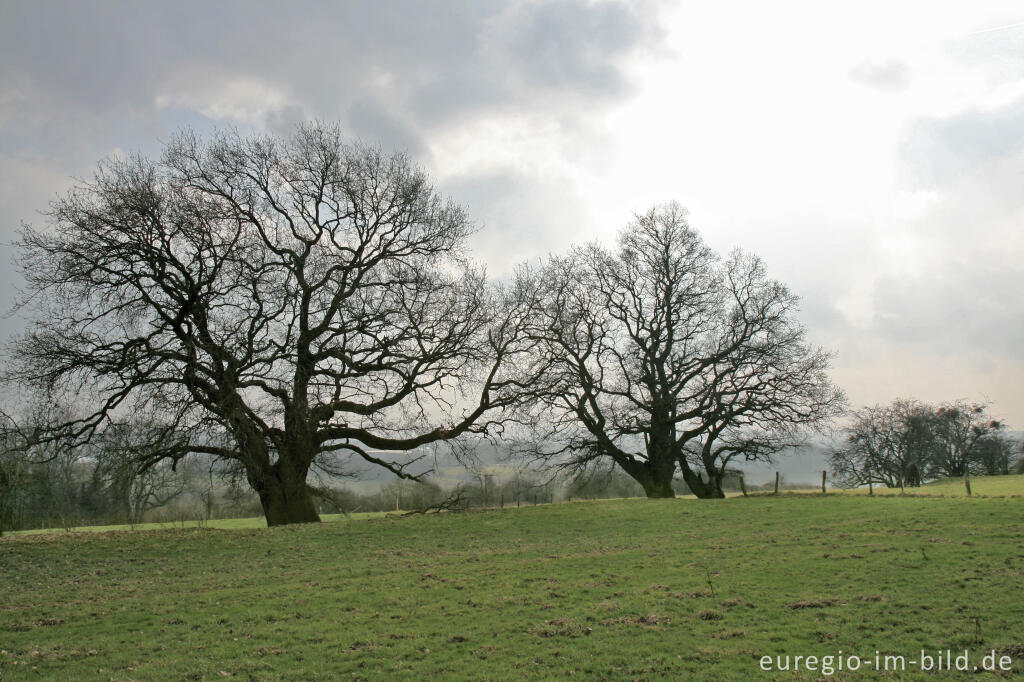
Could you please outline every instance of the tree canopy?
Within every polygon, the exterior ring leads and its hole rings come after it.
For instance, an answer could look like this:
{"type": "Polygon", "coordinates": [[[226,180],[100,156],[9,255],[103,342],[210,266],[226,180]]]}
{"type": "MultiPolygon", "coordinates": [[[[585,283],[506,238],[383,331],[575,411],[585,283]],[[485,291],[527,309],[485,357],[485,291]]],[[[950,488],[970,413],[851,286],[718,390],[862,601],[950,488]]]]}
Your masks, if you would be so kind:
{"type": "Polygon", "coordinates": [[[206,140],[187,132],[172,139],[158,160],[135,156],[102,162],[92,181],[82,183],[51,205],[51,230],[24,229],[20,242],[21,268],[28,285],[25,304],[38,307],[33,325],[14,343],[8,379],[82,394],[83,414],[65,424],[60,436],[82,442],[129,412],[147,411],[166,427],[160,445],[145,455],[155,461],[205,452],[237,463],[260,498],[269,525],[318,519],[306,481],[310,468],[345,453],[410,478],[409,462],[379,451],[406,451],[498,425],[528,379],[523,309],[509,293],[491,286],[462,253],[471,225],[463,209],[441,197],[408,158],[344,140],[336,126],[315,123],[300,126],[288,138],[221,132],[206,140]]]}
{"type": "Polygon", "coordinates": [[[685,208],[669,203],[640,215],[621,232],[614,251],[593,243],[520,274],[536,291],[532,331],[549,365],[544,381],[535,386],[532,405],[542,430],[533,454],[578,469],[610,460],[639,482],[650,497],[673,497],[672,479],[677,469],[690,489],[700,497],[722,497],[722,480],[730,461],[762,459],[801,440],[802,430],[823,424],[843,407],[843,394],[828,380],[829,353],[806,342],[804,327],[796,320],[797,298],[782,284],[769,278],[760,258],[738,251],[721,260],[688,224],[685,208]]]}
{"type": "Polygon", "coordinates": [[[990,417],[986,404],[955,401],[936,405],[898,398],[888,405],[863,408],[852,415],[852,419],[845,429],[845,441],[830,455],[831,467],[841,483],[848,485],[880,484],[889,487],[920,486],[925,480],[974,474],[1000,475],[1009,473],[1013,445],[1006,433],[1005,424],[990,417]]]}

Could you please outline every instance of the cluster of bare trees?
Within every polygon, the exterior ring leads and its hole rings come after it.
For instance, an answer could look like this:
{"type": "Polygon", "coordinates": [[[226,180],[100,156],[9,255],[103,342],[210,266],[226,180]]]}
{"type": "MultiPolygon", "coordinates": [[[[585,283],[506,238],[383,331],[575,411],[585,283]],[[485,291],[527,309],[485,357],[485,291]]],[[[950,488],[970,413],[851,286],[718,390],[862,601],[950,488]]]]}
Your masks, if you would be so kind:
{"type": "Polygon", "coordinates": [[[301,126],[288,138],[220,133],[207,140],[185,132],[172,140],[157,161],[138,156],[105,161],[90,182],[81,184],[51,205],[49,230],[24,229],[19,246],[27,290],[22,309],[35,311],[33,324],[13,342],[4,377],[8,383],[72,397],[72,414],[25,442],[25,451],[55,444],[75,449],[128,434],[126,445],[107,448],[140,472],[198,454],[214,458],[242,475],[258,496],[269,525],[318,520],[309,476],[319,471],[337,474],[348,457],[386,469],[401,479],[419,479],[409,460],[390,454],[471,435],[496,437],[516,431],[524,453],[578,471],[611,463],[636,480],[650,497],[670,497],[677,473],[699,497],[721,497],[723,473],[731,461],[767,458],[839,412],[844,398],[827,377],[829,355],[808,343],[796,316],[796,296],[767,275],[760,259],[740,251],[720,259],[688,224],[684,209],[672,204],[653,209],[625,227],[614,250],[592,245],[523,269],[506,285],[490,283],[463,251],[471,223],[462,209],[441,197],[408,158],[345,141],[335,126],[316,123],[301,126]]]}
{"type": "Polygon", "coordinates": [[[855,413],[845,432],[845,442],[831,454],[832,470],[841,483],[852,486],[876,484],[892,487],[915,487],[928,480],[974,474],[1003,475],[1010,473],[1013,460],[1014,441],[1008,436],[1005,424],[989,417],[987,405],[960,401],[932,405],[912,400],[897,400],[889,405],[865,408],[855,413]]]}

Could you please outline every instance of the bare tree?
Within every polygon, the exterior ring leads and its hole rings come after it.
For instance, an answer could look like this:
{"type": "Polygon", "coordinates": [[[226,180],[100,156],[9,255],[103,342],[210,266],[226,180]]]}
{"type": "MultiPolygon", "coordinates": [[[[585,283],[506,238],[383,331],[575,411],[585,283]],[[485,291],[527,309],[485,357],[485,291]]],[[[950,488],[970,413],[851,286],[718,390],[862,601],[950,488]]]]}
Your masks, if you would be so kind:
{"type": "Polygon", "coordinates": [[[891,488],[906,486],[913,487],[920,486],[934,449],[934,444],[929,425],[932,412],[930,407],[913,400],[898,399],[890,405],[865,408],[853,414],[851,423],[845,428],[845,442],[831,453],[830,460],[833,473],[841,484],[853,487],[870,483],[884,485],[891,488]]]}
{"type": "Polygon", "coordinates": [[[46,438],[55,425],[67,420],[70,414],[66,405],[54,402],[50,394],[25,396],[18,418],[0,410],[0,514],[3,518],[0,523],[4,528],[19,529],[36,525],[61,525],[68,527],[75,525],[81,515],[78,494],[83,453],[68,447],[67,443],[46,438]]]}
{"type": "Polygon", "coordinates": [[[842,407],[843,395],[827,378],[828,354],[806,343],[804,329],[795,318],[797,299],[781,284],[767,277],[761,260],[737,251],[723,262],[687,223],[685,209],[670,203],[638,216],[620,235],[615,252],[595,244],[574,250],[568,257],[554,258],[537,271],[523,270],[521,279],[533,282],[536,308],[534,334],[550,367],[534,393],[533,409],[546,430],[535,438],[535,455],[576,471],[608,458],[637,481],[649,497],[674,497],[672,482],[677,467],[689,488],[700,497],[723,497],[722,482],[727,465],[735,459],[763,459],[800,439],[802,429],[821,425],[842,407]]]}
{"type": "Polygon", "coordinates": [[[963,476],[965,472],[992,475],[1009,473],[1011,444],[1005,433],[1005,424],[987,416],[985,404],[969,404],[962,401],[949,402],[936,406],[909,399],[897,399],[889,405],[866,408],[854,413],[852,421],[846,428],[845,442],[833,451],[830,457],[833,471],[840,481],[851,486],[873,483],[894,487],[917,487],[928,479],[963,476]]]}
{"type": "Polygon", "coordinates": [[[929,473],[936,477],[961,477],[965,472],[994,475],[1009,473],[1009,454],[1010,444],[1005,440],[1005,425],[987,415],[988,406],[981,403],[968,404],[964,401],[953,401],[932,409],[930,424],[934,435],[935,448],[930,463],[929,473]]]}
{"type": "Polygon", "coordinates": [[[0,537],[7,530],[16,527],[18,520],[19,505],[23,483],[28,465],[25,451],[4,414],[0,419],[0,537]]]}
{"type": "Polygon", "coordinates": [[[488,286],[482,273],[468,264],[461,250],[471,227],[463,209],[442,199],[406,157],[343,141],[336,126],[310,123],[286,139],[221,133],[206,142],[187,132],[173,139],[157,162],[136,156],[102,162],[93,181],[81,184],[51,206],[51,231],[23,230],[20,265],[28,284],[27,301],[40,307],[35,323],[16,341],[8,379],[54,386],[93,398],[86,415],[64,425],[63,435],[80,442],[91,438],[105,421],[142,408],[162,417],[166,439],[150,458],[177,460],[193,452],[236,461],[259,497],[269,525],[319,520],[306,478],[317,458],[343,451],[406,478],[415,478],[407,460],[375,454],[377,450],[403,451],[499,425],[525,379],[517,372],[527,367],[521,309],[506,293],[488,286]]]}
{"type": "Polygon", "coordinates": [[[990,424],[998,424],[989,433],[977,440],[974,449],[976,462],[981,474],[986,475],[1009,475],[1011,471],[1012,452],[1014,447],[1014,442],[1006,433],[1000,422],[993,420],[990,424]]]}
{"type": "Polygon", "coordinates": [[[155,421],[137,418],[128,422],[107,424],[94,438],[88,451],[91,455],[94,481],[105,493],[103,501],[117,517],[130,523],[140,523],[147,511],[167,505],[185,494],[188,487],[188,478],[173,459],[165,458],[167,432],[164,426],[155,421]]]}

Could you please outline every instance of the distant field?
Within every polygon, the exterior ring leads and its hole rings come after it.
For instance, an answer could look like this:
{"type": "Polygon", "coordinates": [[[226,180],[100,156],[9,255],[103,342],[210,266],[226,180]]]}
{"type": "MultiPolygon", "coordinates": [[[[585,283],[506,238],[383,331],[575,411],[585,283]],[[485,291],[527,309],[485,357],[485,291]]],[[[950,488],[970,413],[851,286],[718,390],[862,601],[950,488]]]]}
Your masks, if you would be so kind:
{"type": "Polygon", "coordinates": [[[780,679],[933,679],[908,663],[905,673],[871,672],[876,651],[916,661],[921,650],[970,650],[972,666],[992,649],[1014,661],[1004,680],[1024,673],[1024,476],[972,480],[977,496],[965,498],[960,480],[922,488],[934,497],[848,494],[760,496],[716,501],[642,499],[586,502],[431,516],[374,518],[274,529],[246,527],[247,519],[228,527],[18,535],[0,538],[0,679],[471,679],[657,678],[726,680],[765,677],[758,664],[763,655],[859,656],[866,661],[859,671],[780,673],[780,679]]]}
{"type": "MultiPolygon", "coordinates": [[[[1001,496],[1024,495],[1024,475],[1008,476],[972,477],[970,481],[973,496],[1001,496]]],[[[919,495],[936,495],[958,497],[966,497],[966,488],[962,478],[954,478],[929,483],[917,488],[905,488],[906,494],[919,495]]],[[[873,489],[876,494],[899,495],[900,489],[881,488],[877,487],[873,489]]],[[[867,493],[867,489],[857,489],[861,493],[867,493]]]]}
{"type": "MultiPolygon", "coordinates": [[[[207,521],[186,520],[177,522],[141,523],[133,526],[123,525],[84,526],[68,529],[55,528],[15,531],[11,535],[36,534],[56,534],[70,532],[100,532],[134,530],[155,530],[195,528],[203,527],[226,530],[237,529],[266,528],[264,517],[249,517],[230,519],[215,519],[207,521]]],[[[1024,476],[977,477],[972,479],[972,495],[981,497],[1024,495],[1024,476]]],[[[907,488],[904,495],[967,497],[963,480],[958,478],[929,483],[918,488],[907,488]]],[[[359,521],[395,515],[400,515],[405,512],[359,512],[346,515],[338,514],[325,514],[321,516],[323,522],[346,521],[359,521]]],[[[829,494],[868,494],[868,489],[844,490],[829,488],[829,494]]],[[[880,495],[901,495],[900,489],[876,487],[874,493],[880,495]]],[[[783,491],[803,494],[821,492],[817,488],[809,487],[801,490],[783,491]]],[[[754,491],[750,495],[764,495],[765,491],[754,491]]],[[[739,497],[741,493],[727,493],[729,497],[739,497]]],[[[682,496],[683,499],[697,499],[692,496],[682,496]]]]}

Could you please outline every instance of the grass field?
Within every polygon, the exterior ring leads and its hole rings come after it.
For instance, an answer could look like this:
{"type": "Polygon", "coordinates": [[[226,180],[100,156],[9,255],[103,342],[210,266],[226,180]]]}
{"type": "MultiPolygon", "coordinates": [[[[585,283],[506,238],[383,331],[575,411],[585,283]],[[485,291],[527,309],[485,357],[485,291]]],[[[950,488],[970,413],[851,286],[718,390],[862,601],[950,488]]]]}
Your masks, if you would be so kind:
{"type": "Polygon", "coordinates": [[[719,501],[627,500],[584,502],[445,515],[348,519],[317,525],[276,528],[184,528],[9,536],[0,541],[0,680],[12,679],[471,679],[658,678],[723,680],[770,677],[759,668],[760,656],[859,656],[866,660],[859,671],[777,673],[780,679],[933,679],[908,663],[904,673],[871,672],[876,651],[916,661],[920,651],[970,650],[972,666],[992,649],[1013,659],[1013,671],[970,679],[1007,679],[1024,674],[1024,476],[973,481],[977,496],[965,499],[960,481],[929,487],[933,496],[868,496],[859,494],[756,496],[719,501]]]}
{"type": "MultiPolygon", "coordinates": [[[[250,517],[246,518],[213,519],[201,521],[193,520],[185,520],[174,522],[164,522],[140,523],[133,526],[125,525],[110,525],[84,526],[67,529],[54,528],[14,531],[11,535],[56,535],[67,533],[126,531],[141,531],[208,528],[222,530],[233,530],[263,528],[267,527],[264,517],[250,517]]],[[[338,521],[360,521],[385,517],[392,514],[388,512],[358,512],[351,514],[322,514],[321,520],[328,523],[338,521]]]]}

